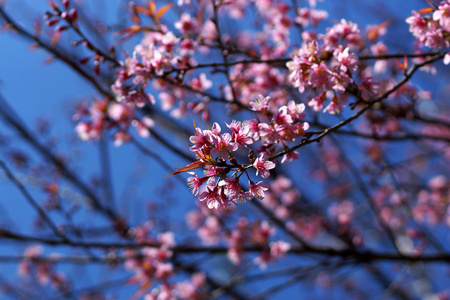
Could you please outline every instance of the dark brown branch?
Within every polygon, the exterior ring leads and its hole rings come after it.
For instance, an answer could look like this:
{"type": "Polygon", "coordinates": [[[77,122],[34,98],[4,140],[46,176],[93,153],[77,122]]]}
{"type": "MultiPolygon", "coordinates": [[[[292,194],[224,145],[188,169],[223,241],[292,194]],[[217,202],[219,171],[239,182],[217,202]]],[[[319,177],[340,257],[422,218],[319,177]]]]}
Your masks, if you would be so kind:
{"type": "MultiPolygon", "coordinates": [[[[450,253],[438,254],[404,254],[385,252],[381,252],[369,250],[365,251],[349,250],[345,249],[343,250],[325,247],[319,247],[311,246],[308,248],[301,247],[293,247],[288,253],[300,255],[310,254],[330,256],[352,258],[365,262],[376,261],[380,260],[396,262],[405,261],[429,263],[438,262],[450,263],[450,253]]],[[[139,249],[147,247],[161,247],[160,243],[142,243],[138,244],[113,242],[70,242],[61,240],[31,236],[20,234],[3,229],[0,229],[0,238],[3,239],[26,243],[35,242],[52,246],[62,246],[83,247],[106,249],[139,249]]],[[[169,249],[176,254],[193,254],[198,253],[225,254],[230,250],[224,246],[209,246],[205,247],[201,246],[178,245],[169,249]]],[[[243,252],[260,252],[266,249],[262,246],[248,246],[243,248],[243,252]]]]}
{"type": "Polygon", "coordinates": [[[28,191],[23,185],[12,173],[3,161],[0,160],[0,167],[5,173],[12,183],[17,187],[28,202],[38,213],[39,215],[51,229],[56,236],[58,236],[67,241],[69,241],[67,237],[63,233],[62,231],[58,230],[57,226],[54,223],[42,208],[38,204],[28,191]]]}
{"type": "Polygon", "coordinates": [[[7,104],[7,103],[0,93],[0,118],[9,126],[18,132],[24,141],[34,148],[41,156],[48,160],[56,167],[60,170],[62,175],[85,195],[90,199],[90,204],[98,211],[106,215],[113,220],[118,220],[119,217],[110,207],[104,206],[100,200],[75,173],[70,170],[62,160],[55,155],[52,151],[41,144],[17,118],[16,114],[12,110],[7,104]]]}
{"type": "Polygon", "coordinates": [[[63,53],[63,51],[49,45],[37,37],[31,34],[23,28],[16,22],[9,17],[9,16],[4,10],[3,6],[0,3],[0,15],[5,21],[8,24],[17,32],[23,37],[36,43],[40,48],[44,49],[69,66],[74,70],[82,77],[92,84],[97,90],[100,94],[106,95],[113,96],[110,91],[101,85],[94,77],[90,75],[76,62],[63,53]]]}

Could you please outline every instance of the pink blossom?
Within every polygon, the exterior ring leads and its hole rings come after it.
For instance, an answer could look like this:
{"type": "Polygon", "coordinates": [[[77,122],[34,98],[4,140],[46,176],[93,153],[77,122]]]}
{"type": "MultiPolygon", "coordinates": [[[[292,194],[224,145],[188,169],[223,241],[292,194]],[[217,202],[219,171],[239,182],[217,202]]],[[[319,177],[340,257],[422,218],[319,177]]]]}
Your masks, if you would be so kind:
{"type": "Polygon", "coordinates": [[[202,91],[207,90],[212,87],[212,81],[207,79],[206,76],[206,74],[202,73],[199,76],[199,78],[196,78],[192,79],[191,85],[195,90],[202,91]]]}
{"type": "Polygon", "coordinates": [[[254,111],[258,111],[262,112],[267,111],[270,99],[270,96],[264,97],[262,95],[258,95],[258,97],[252,102],[250,102],[250,108],[254,111]]]}
{"type": "Polygon", "coordinates": [[[213,41],[217,39],[217,30],[215,24],[209,19],[204,22],[202,29],[202,36],[207,39],[211,41],[213,41]]]}
{"type": "Polygon", "coordinates": [[[270,245],[270,253],[271,257],[276,258],[281,258],[285,256],[287,252],[291,249],[291,245],[289,243],[279,240],[281,241],[271,242],[270,245]]]}
{"type": "Polygon", "coordinates": [[[239,179],[237,178],[228,178],[225,180],[223,180],[219,182],[219,186],[223,186],[225,189],[225,195],[228,196],[230,201],[236,202],[240,202],[246,200],[246,196],[239,183],[239,179]]]}
{"type": "Polygon", "coordinates": [[[209,144],[209,143],[211,132],[208,130],[203,131],[203,130],[197,127],[196,129],[195,127],[195,135],[189,138],[190,142],[194,144],[194,145],[190,147],[191,152],[192,151],[198,151],[209,144]]]}
{"type": "Polygon", "coordinates": [[[121,145],[122,145],[123,142],[128,142],[132,139],[131,138],[130,134],[122,130],[120,130],[116,132],[113,137],[114,141],[114,145],[117,147],[121,145]]]}
{"type": "Polygon", "coordinates": [[[318,96],[313,98],[308,104],[308,106],[311,106],[315,111],[319,111],[323,109],[324,105],[323,103],[325,99],[326,95],[325,91],[318,96]]]}
{"type": "Polygon", "coordinates": [[[329,214],[335,218],[339,224],[345,225],[349,223],[351,220],[354,209],[353,203],[348,200],[346,200],[342,202],[341,203],[332,205],[329,210],[329,214]]]}
{"type": "Polygon", "coordinates": [[[417,37],[421,35],[426,31],[427,27],[427,21],[421,15],[414,11],[413,11],[411,16],[406,19],[406,23],[410,24],[410,28],[409,29],[413,34],[413,35],[417,37]]]}
{"type": "Polygon", "coordinates": [[[254,182],[250,181],[249,182],[249,189],[248,193],[251,199],[252,198],[254,197],[258,199],[263,199],[265,195],[264,196],[265,193],[264,192],[268,190],[268,188],[267,184],[266,184],[261,181],[255,184],[254,182]]]}
{"type": "Polygon", "coordinates": [[[140,136],[146,138],[144,137],[149,137],[150,133],[149,129],[153,127],[155,123],[154,122],[151,118],[147,117],[144,117],[140,120],[133,120],[131,123],[132,126],[136,127],[136,129],[139,135],[140,136]]]}
{"type": "Polygon", "coordinates": [[[187,181],[189,186],[194,196],[198,195],[199,190],[202,184],[204,183],[205,177],[200,178],[193,172],[187,172],[192,176],[187,179],[187,181]]]}
{"type": "Polygon", "coordinates": [[[301,120],[305,118],[307,114],[303,113],[305,109],[305,105],[302,103],[298,104],[294,103],[296,102],[292,100],[288,102],[287,109],[287,113],[295,120],[301,120]]]}
{"type": "Polygon", "coordinates": [[[321,62],[320,64],[313,64],[311,67],[310,76],[309,81],[313,87],[317,87],[319,89],[331,90],[333,87],[333,82],[332,84],[333,77],[333,73],[325,63],[321,62]]]}
{"type": "Polygon", "coordinates": [[[350,50],[347,46],[344,50],[342,47],[338,47],[333,53],[334,57],[340,69],[344,72],[355,71],[358,67],[358,57],[353,53],[349,52],[350,50]]]}
{"type": "Polygon", "coordinates": [[[196,33],[197,29],[197,22],[194,18],[193,20],[190,15],[186,13],[183,13],[179,21],[175,22],[175,28],[176,28],[182,33],[196,33]]]}
{"type": "Polygon", "coordinates": [[[265,178],[269,177],[270,176],[270,172],[268,170],[275,168],[276,164],[271,161],[266,161],[265,159],[265,155],[263,154],[261,154],[255,161],[253,164],[253,167],[257,169],[256,176],[260,172],[262,177],[265,178]]]}
{"type": "Polygon", "coordinates": [[[286,163],[288,161],[298,160],[298,156],[299,152],[297,151],[292,151],[284,155],[283,156],[283,157],[281,161],[282,164],[286,163]]]}
{"type": "Polygon", "coordinates": [[[237,150],[238,149],[238,145],[234,142],[232,140],[231,134],[227,133],[219,135],[212,133],[209,138],[213,146],[213,147],[210,153],[213,155],[220,155],[220,156],[223,160],[227,160],[229,153],[237,150]]]}
{"type": "Polygon", "coordinates": [[[221,226],[219,220],[214,216],[208,216],[206,219],[204,224],[198,229],[197,233],[202,242],[208,245],[213,245],[217,244],[220,240],[220,230],[221,226]]]}
{"type": "Polygon", "coordinates": [[[324,112],[328,111],[331,114],[340,114],[342,112],[342,108],[337,99],[334,97],[332,101],[329,104],[324,110],[324,112]]]}
{"type": "Polygon", "coordinates": [[[155,265],[156,269],[155,272],[155,276],[159,279],[163,279],[163,280],[173,275],[173,265],[170,263],[156,263],[155,265]]]}
{"type": "Polygon", "coordinates": [[[265,269],[267,268],[267,264],[272,261],[274,260],[268,251],[263,251],[260,255],[253,260],[254,263],[258,265],[259,265],[260,269],[264,270],[265,269]]]}
{"type": "Polygon", "coordinates": [[[228,199],[224,193],[214,180],[214,178],[210,178],[207,183],[206,190],[199,195],[199,200],[201,201],[205,201],[208,208],[211,209],[228,208],[228,199]]]}
{"type": "Polygon", "coordinates": [[[450,31],[450,4],[448,1],[445,1],[441,2],[438,8],[438,10],[434,11],[433,16],[433,20],[438,21],[439,21],[439,25],[446,31],[450,31]]]}

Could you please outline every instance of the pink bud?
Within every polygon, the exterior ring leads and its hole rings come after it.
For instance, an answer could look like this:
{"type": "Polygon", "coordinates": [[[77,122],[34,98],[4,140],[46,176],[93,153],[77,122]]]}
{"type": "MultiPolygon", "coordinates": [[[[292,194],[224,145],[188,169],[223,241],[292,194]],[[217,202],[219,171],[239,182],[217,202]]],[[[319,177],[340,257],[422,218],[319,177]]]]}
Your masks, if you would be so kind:
{"type": "Polygon", "coordinates": [[[63,0],[63,3],[62,1],[65,10],[68,10],[70,2],[68,1],[70,0],[63,0]]]}
{"type": "Polygon", "coordinates": [[[48,20],[46,23],[46,25],[50,27],[58,23],[59,21],[59,19],[51,19],[53,20],[48,20]]]}
{"type": "Polygon", "coordinates": [[[77,21],[78,17],[78,14],[76,9],[71,9],[69,13],[70,17],[72,21],[77,21]]]}
{"type": "Polygon", "coordinates": [[[53,10],[57,11],[58,10],[58,6],[54,3],[50,1],[49,3],[48,3],[53,10]]]}
{"type": "Polygon", "coordinates": [[[60,25],[56,27],[55,30],[57,32],[61,32],[66,30],[70,27],[68,26],[62,26],[60,25]]]}
{"type": "Polygon", "coordinates": [[[88,57],[86,57],[80,60],[79,61],[80,64],[85,64],[91,59],[88,57]]]}

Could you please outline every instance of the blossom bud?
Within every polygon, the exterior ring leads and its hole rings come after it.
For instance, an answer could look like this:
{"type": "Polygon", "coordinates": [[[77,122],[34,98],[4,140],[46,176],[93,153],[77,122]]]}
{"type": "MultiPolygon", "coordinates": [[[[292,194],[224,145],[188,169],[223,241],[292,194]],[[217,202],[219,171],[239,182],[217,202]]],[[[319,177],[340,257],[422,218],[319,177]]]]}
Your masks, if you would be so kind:
{"type": "Polygon", "coordinates": [[[61,18],[66,20],[69,21],[69,16],[67,12],[62,12],[61,14],[61,18]]]}
{"type": "Polygon", "coordinates": [[[90,57],[86,57],[84,58],[79,60],[79,63],[82,64],[86,64],[90,59],[90,57]]]}
{"type": "Polygon", "coordinates": [[[47,26],[50,27],[58,23],[59,21],[59,19],[51,19],[53,20],[48,20],[46,23],[47,26]]]}
{"type": "Polygon", "coordinates": [[[66,30],[70,27],[68,26],[62,26],[60,25],[56,27],[55,30],[57,32],[61,32],[66,30]]]}
{"type": "Polygon", "coordinates": [[[44,19],[47,20],[48,20],[55,15],[53,15],[53,14],[48,11],[45,11],[44,15],[44,19]]]}
{"type": "Polygon", "coordinates": [[[56,4],[50,1],[49,4],[52,9],[56,11],[58,11],[59,8],[58,7],[56,4]]]}
{"type": "Polygon", "coordinates": [[[69,13],[69,15],[72,21],[77,21],[78,18],[78,14],[76,9],[71,9],[69,13]]]}
{"type": "Polygon", "coordinates": [[[63,0],[63,3],[62,1],[65,10],[68,10],[70,4],[69,0],[63,0]]]}
{"type": "Polygon", "coordinates": [[[112,46],[109,47],[109,52],[110,52],[113,58],[117,57],[116,56],[116,52],[114,47],[112,46]]]}

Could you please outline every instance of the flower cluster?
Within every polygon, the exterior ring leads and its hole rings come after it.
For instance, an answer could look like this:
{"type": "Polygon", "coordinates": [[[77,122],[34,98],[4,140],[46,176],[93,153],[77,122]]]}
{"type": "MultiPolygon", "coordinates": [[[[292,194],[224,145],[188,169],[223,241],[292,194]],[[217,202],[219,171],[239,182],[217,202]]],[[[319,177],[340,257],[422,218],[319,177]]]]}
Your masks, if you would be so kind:
{"type": "MultiPolygon", "coordinates": [[[[413,11],[411,16],[406,19],[406,21],[410,26],[409,30],[417,40],[420,47],[421,46],[437,49],[446,48],[450,46],[449,40],[450,32],[450,0],[440,1],[440,4],[436,7],[429,7],[417,12],[413,11]],[[430,16],[424,16],[431,13],[433,14],[430,16]]],[[[446,64],[450,63],[450,52],[444,58],[444,63],[446,64]]]]}
{"type": "MultiPolygon", "coordinates": [[[[260,181],[256,183],[251,180],[247,171],[253,167],[256,171],[256,175],[265,178],[270,177],[270,170],[275,167],[275,163],[268,159],[269,155],[273,155],[278,145],[283,144],[286,150],[286,143],[294,141],[297,137],[301,137],[309,127],[308,123],[300,121],[307,117],[303,112],[305,108],[305,104],[297,104],[292,100],[285,106],[280,107],[278,113],[271,116],[268,112],[270,97],[264,97],[260,95],[255,101],[250,103],[251,109],[267,118],[269,122],[262,122],[257,118],[241,123],[234,121],[227,125],[231,133],[222,133],[219,123],[214,123],[211,129],[205,130],[195,127],[195,135],[190,137],[191,146],[190,150],[196,153],[200,160],[180,169],[174,174],[192,170],[201,167],[205,169],[205,176],[199,177],[193,172],[189,172],[188,182],[193,194],[199,197],[199,201],[204,201],[210,209],[229,208],[230,203],[236,204],[240,202],[254,198],[263,199],[267,186],[260,181]],[[237,150],[247,151],[249,163],[237,163],[237,150]],[[248,190],[246,191],[240,186],[239,179],[244,173],[248,179],[248,190]],[[248,147],[258,141],[262,140],[262,146],[258,148],[258,157],[254,158],[254,151],[248,147]],[[205,184],[204,191],[199,190],[205,184]],[[227,175],[232,172],[231,176],[227,175]]],[[[298,158],[298,153],[291,151],[283,157],[282,163],[298,158]]]]}
{"type": "Polygon", "coordinates": [[[102,135],[104,130],[108,129],[110,130],[115,129],[116,131],[113,136],[115,145],[118,146],[124,142],[128,141],[132,138],[129,132],[130,127],[135,127],[138,135],[142,137],[149,137],[149,130],[154,124],[153,120],[148,116],[138,117],[134,111],[134,106],[128,103],[118,103],[107,99],[103,100],[96,100],[89,109],[84,101],[82,102],[73,118],[74,120],[87,119],[78,123],[75,129],[79,136],[83,140],[98,140],[102,135]]]}
{"type": "Polygon", "coordinates": [[[55,268],[55,263],[48,261],[40,259],[40,255],[41,255],[43,251],[42,246],[30,246],[25,250],[24,255],[24,260],[19,264],[18,268],[18,272],[20,276],[24,277],[35,276],[38,282],[43,286],[49,284],[51,284],[54,289],[59,291],[63,291],[69,287],[69,283],[66,278],[66,276],[62,273],[54,270],[55,268]]]}
{"type": "MultiPolygon", "coordinates": [[[[171,116],[177,118],[185,116],[189,108],[196,113],[202,113],[207,120],[209,112],[203,103],[192,101],[187,105],[186,100],[187,90],[181,87],[184,79],[194,92],[203,92],[212,87],[212,81],[208,80],[205,73],[186,76],[175,76],[169,75],[173,70],[194,67],[198,64],[194,55],[202,50],[209,51],[203,45],[212,43],[216,38],[217,34],[214,26],[210,20],[199,26],[198,22],[187,13],[183,13],[180,18],[175,24],[175,28],[179,31],[178,35],[168,29],[165,25],[159,24],[159,31],[147,31],[143,40],[134,49],[133,55],[121,63],[121,67],[117,73],[116,81],[112,87],[119,102],[130,103],[139,108],[155,104],[153,97],[145,92],[151,81],[154,88],[161,91],[158,96],[163,110],[171,110],[171,116]]],[[[139,30],[146,31],[142,28],[137,29],[131,26],[128,30],[134,33],[139,30]]]]}
{"type": "Polygon", "coordinates": [[[300,93],[304,93],[306,89],[315,89],[320,95],[312,99],[309,103],[316,111],[323,109],[327,94],[332,95],[332,102],[323,110],[333,114],[339,113],[341,109],[336,93],[344,93],[349,85],[354,82],[353,73],[358,67],[358,58],[350,49],[357,50],[361,48],[361,38],[357,26],[342,19],[341,22],[329,29],[325,35],[319,35],[316,37],[311,37],[303,42],[302,46],[287,64],[290,73],[289,80],[300,93]]]}
{"type": "Polygon", "coordinates": [[[247,149],[247,145],[251,144],[255,141],[250,137],[250,131],[248,126],[234,121],[230,124],[226,124],[233,133],[221,133],[221,128],[219,124],[215,123],[210,130],[195,129],[195,135],[189,139],[193,145],[190,149],[195,152],[200,159],[201,166],[205,168],[206,176],[200,178],[193,172],[188,173],[193,176],[188,179],[191,188],[194,195],[199,195],[199,201],[206,201],[208,208],[228,208],[230,203],[238,203],[254,197],[259,198],[263,198],[265,186],[262,182],[254,183],[249,179],[249,191],[244,191],[239,183],[239,177],[249,168],[253,166],[264,178],[269,176],[269,170],[275,167],[274,163],[266,160],[263,154],[255,160],[252,165],[239,165],[236,160],[233,153],[240,148],[247,149]],[[225,177],[232,169],[236,169],[235,176],[229,177],[225,177]],[[201,185],[206,182],[206,187],[203,192],[199,192],[201,185]],[[240,175],[236,174],[240,171],[240,175]]]}
{"type": "Polygon", "coordinates": [[[263,269],[270,263],[274,262],[278,259],[284,257],[287,252],[291,249],[291,244],[285,241],[274,238],[276,230],[267,221],[251,223],[247,218],[243,217],[239,218],[228,232],[219,224],[219,216],[215,216],[210,215],[210,211],[201,208],[200,210],[192,211],[187,214],[187,221],[190,227],[197,230],[198,236],[205,245],[216,245],[225,242],[228,248],[227,255],[228,259],[235,265],[241,265],[247,259],[245,255],[245,246],[252,246],[261,247],[262,251],[258,256],[253,259],[253,262],[263,269]]]}

